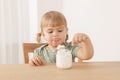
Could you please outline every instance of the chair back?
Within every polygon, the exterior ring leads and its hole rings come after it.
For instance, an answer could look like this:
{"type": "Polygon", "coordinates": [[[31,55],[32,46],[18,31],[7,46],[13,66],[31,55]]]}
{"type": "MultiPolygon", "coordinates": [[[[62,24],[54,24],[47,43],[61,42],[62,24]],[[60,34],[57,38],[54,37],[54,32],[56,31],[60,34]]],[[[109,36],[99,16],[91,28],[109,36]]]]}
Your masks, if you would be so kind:
{"type": "Polygon", "coordinates": [[[25,65],[27,63],[29,63],[29,54],[28,56],[29,52],[32,52],[33,53],[35,49],[36,48],[37,48],[43,45],[44,43],[41,44],[37,43],[23,43],[23,49],[24,57],[24,61],[25,65]]]}

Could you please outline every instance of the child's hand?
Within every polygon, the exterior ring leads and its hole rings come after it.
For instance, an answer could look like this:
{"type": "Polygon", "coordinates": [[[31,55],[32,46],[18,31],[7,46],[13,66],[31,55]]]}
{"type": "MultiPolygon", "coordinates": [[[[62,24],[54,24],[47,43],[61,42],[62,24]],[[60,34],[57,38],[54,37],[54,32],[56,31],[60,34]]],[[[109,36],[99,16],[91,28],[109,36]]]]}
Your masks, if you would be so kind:
{"type": "Polygon", "coordinates": [[[33,66],[38,66],[42,65],[46,63],[42,57],[41,56],[37,56],[33,58],[32,58],[29,63],[33,66]]]}
{"type": "Polygon", "coordinates": [[[88,37],[86,34],[82,33],[76,33],[73,38],[72,41],[72,45],[75,45],[85,41],[89,38],[88,37]]]}

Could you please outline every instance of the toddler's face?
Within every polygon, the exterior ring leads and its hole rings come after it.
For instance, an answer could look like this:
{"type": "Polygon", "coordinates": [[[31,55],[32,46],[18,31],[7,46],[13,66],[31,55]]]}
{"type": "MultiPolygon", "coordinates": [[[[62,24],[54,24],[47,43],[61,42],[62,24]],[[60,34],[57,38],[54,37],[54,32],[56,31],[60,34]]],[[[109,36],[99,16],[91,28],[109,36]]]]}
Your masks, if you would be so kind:
{"type": "Polygon", "coordinates": [[[68,29],[66,27],[62,26],[59,26],[55,27],[47,27],[43,28],[43,34],[44,38],[50,46],[55,47],[59,46],[58,45],[63,43],[64,41],[65,43],[66,38],[67,33],[68,35],[68,29]]]}

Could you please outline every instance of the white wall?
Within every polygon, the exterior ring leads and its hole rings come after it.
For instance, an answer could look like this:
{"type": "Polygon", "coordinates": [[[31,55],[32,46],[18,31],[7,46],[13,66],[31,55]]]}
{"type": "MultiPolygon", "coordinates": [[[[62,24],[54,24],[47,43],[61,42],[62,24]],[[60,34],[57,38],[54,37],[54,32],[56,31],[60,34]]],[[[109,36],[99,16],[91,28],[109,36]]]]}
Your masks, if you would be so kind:
{"type": "Polygon", "coordinates": [[[28,10],[29,8],[29,21],[30,27],[29,25],[30,29],[30,34],[29,39],[30,37],[30,42],[36,42],[36,37],[37,35],[36,34],[38,30],[38,24],[39,26],[38,21],[38,11],[37,0],[28,0],[29,2],[28,1],[29,5],[27,6],[29,6],[28,10]]]}
{"type": "Polygon", "coordinates": [[[63,5],[63,11],[67,19],[68,23],[70,36],[70,41],[74,33],[79,32],[83,32],[87,33],[90,37],[92,41],[94,48],[95,54],[91,61],[120,61],[120,35],[119,37],[120,31],[120,1],[118,0],[74,0],[64,0],[63,5]]]}

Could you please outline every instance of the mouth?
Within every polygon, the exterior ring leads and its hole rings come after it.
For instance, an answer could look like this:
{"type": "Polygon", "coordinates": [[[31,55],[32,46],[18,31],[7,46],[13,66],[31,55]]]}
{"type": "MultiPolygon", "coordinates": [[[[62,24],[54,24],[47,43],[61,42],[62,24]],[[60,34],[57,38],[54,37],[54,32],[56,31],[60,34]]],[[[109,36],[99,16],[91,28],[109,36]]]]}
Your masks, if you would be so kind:
{"type": "Polygon", "coordinates": [[[58,38],[52,38],[54,39],[51,41],[57,42],[61,40],[58,38]]]}

